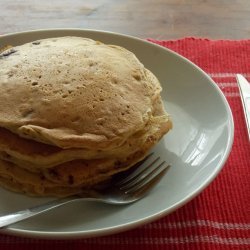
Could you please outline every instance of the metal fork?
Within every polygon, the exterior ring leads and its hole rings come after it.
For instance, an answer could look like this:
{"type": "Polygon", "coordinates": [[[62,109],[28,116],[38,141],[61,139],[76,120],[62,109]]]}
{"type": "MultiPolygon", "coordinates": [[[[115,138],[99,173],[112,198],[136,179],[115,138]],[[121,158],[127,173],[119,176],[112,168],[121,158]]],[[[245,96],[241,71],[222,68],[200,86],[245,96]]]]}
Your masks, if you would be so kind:
{"type": "Polygon", "coordinates": [[[147,194],[161,179],[169,168],[165,161],[161,161],[159,157],[153,157],[153,153],[145,158],[142,162],[136,164],[132,169],[125,172],[117,175],[111,183],[107,187],[100,191],[96,191],[85,194],[75,195],[70,196],[63,198],[56,199],[47,203],[6,215],[0,216],[0,228],[2,228],[15,223],[64,205],[68,203],[73,202],[78,200],[102,202],[117,205],[123,205],[132,203],[139,200],[147,194]]]}

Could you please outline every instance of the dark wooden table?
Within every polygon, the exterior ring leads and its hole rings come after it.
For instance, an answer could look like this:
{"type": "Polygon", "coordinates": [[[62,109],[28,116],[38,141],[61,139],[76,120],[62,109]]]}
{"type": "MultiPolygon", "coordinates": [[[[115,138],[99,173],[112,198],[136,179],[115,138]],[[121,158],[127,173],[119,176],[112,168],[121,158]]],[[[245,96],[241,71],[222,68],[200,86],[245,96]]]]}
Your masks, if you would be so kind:
{"type": "Polygon", "coordinates": [[[243,39],[250,38],[250,0],[155,0],[86,0],[38,0],[0,0],[0,33],[10,33],[20,31],[35,29],[72,27],[77,28],[107,30],[127,34],[143,38],[168,39],[174,39],[189,36],[207,37],[213,39],[243,39]]]}

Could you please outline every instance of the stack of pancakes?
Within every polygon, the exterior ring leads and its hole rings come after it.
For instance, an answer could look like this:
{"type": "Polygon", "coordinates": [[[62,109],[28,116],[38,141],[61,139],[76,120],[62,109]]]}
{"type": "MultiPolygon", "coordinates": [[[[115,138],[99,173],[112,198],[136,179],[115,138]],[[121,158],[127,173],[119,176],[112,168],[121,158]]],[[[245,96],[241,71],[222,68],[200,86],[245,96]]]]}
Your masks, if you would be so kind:
{"type": "Polygon", "coordinates": [[[133,53],[119,46],[109,45],[89,39],[77,37],[62,37],[41,40],[6,49],[0,55],[0,185],[8,189],[32,195],[43,196],[63,196],[78,193],[89,188],[93,188],[106,181],[116,173],[126,170],[145,157],[147,153],[172,126],[169,116],[164,110],[160,95],[161,87],[156,77],[142,65],[133,53]]]}

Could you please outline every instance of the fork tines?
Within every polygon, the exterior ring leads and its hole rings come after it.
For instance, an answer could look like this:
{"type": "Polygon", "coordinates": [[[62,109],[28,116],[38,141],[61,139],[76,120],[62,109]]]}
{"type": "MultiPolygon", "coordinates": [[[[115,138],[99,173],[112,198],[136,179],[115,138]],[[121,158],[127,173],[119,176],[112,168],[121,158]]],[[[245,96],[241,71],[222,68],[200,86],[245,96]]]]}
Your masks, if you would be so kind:
{"type": "Polygon", "coordinates": [[[134,192],[140,189],[148,188],[161,178],[166,172],[169,168],[170,167],[165,161],[161,161],[159,155],[158,157],[154,157],[153,153],[150,153],[144,160],[138,164],[137,169],[125,178],[120,181],[117,182],[115,186],[119,186],[120,190],[124,190],[126,194],[127,193],[134,192]]]}

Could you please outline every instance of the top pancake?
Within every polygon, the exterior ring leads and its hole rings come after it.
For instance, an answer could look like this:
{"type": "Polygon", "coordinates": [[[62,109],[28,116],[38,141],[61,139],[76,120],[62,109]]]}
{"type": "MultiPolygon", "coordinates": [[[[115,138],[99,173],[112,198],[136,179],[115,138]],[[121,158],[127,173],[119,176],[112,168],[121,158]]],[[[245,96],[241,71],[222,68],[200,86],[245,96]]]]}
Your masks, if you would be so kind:
{"type": "Polygon", "coordinates": [[[85,38],[73,37],[62,37],[46,39],[18,46],[5,51],[0,54],[0,87],[1,91],[0,106],[0,126],[6,128],[19,136],[54,145],[63,148],[83,148],[95,150],[113,148],[123,144],[130,136],[143,129],[151,118],[154,100],[158,98],[161,88],[157,78],[141,64],[134,54],[119,46],[108,45],[85,38]]]}

